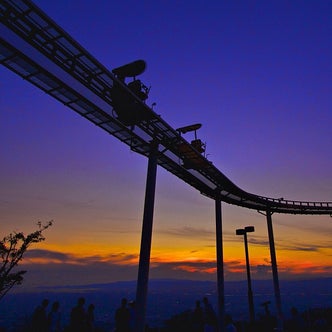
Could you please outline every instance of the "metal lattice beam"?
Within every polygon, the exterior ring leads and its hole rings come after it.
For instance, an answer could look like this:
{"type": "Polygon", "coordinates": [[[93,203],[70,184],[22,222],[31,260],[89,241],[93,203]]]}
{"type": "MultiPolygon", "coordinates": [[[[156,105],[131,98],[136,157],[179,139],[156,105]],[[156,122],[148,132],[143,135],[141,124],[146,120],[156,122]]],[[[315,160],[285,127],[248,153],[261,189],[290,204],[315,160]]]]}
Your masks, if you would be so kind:
{"type": "Polygon", "coordinates": [[[134,151],[147,157],[150,152],[152,140],[157,140],[159,144],[158,157],[158,164],[205,195],[214,199],[218,196],[222,201],[255,210],[294,214],[332,214],[332,202],[308,202],[269,198],[249,193],[241,189],[231,181],[218,169],[147,105],[122,81],[116,77],[35,5],[29,0],[3,0],[0,4],[0,30],[2,38],[0,38],[0,63],[61,102],[93,123],[129,146],[134,151]],[[128,126],[121,122],[114,111],[114,85],[118,89],[149,115],[148,119],[144,119],[133,126],[128,126]],[[185,166],[189,163],[190,167],[185,166]]]}

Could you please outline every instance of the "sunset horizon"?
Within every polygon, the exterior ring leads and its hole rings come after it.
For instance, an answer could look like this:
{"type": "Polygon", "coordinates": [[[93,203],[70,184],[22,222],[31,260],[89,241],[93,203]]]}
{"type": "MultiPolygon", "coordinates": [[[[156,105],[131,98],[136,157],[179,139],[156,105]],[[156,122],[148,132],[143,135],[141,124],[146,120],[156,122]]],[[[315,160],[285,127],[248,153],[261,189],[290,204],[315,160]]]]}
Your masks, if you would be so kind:
{"type": "MultiPolygon", "coordinates": [[[[39,223],[53,222],[44,232],[45,240],[30,247],[17,268],[27,271],[23,282],[13,293],[50,290],[60,287],[115,283],[123,281],[137,282],[137,331],[143,331],[149,280],[166,280],[216,281],[218,289],[212,296],[222,304],[224,282],[249,281],[248,266],[253,281],[270,281],[280,324],[282,320],[281,300],[279,282],[332,279],[332,201],[331,114],[332,4],[324,1],[299,5],[283,0],[265,3],[201,2],[194,3],[158,2],[138,3],[132,0],[115,4],[106,0],[96,4],[86,0],[79,2],[35,0],[36,7],[26,11],[24,1],[14,5],[8,0],[1,5],[0,44],[1,81],[0,144],[0,193],[1,237],[13,232],[33,233],[39,223]]],[[[218,319],[224,317],[225,307],[219,304],[218,319]]]]}

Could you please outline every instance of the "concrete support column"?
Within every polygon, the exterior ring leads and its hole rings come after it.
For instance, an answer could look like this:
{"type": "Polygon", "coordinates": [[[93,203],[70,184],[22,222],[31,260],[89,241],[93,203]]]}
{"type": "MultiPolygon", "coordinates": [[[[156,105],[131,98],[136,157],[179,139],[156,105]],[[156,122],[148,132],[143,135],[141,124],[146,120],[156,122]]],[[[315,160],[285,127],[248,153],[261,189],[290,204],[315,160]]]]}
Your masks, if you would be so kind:
{"type": "Polygon", "coordinates": [[[145,327],[145,323],[149,276],[150,257],[152,237],[153,219],[155,193],[157,169],[158,143],[152,142],[151,145],[151,149],[148,161],[148,165],[146,185],[145,199],[143,219],[139,264],[136,297],[136,332],[144,332],[145,327]]]}

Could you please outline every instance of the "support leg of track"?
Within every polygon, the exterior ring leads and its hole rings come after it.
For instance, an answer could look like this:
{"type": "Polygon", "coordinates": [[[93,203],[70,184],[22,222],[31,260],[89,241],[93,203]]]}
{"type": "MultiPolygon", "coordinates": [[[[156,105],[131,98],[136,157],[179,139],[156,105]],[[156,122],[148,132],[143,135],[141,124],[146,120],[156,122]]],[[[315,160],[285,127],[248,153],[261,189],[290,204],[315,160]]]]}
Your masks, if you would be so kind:
{"type": "Polygon", "coordinates": [[[218,197],[215,200],[216,225],[216,242],[217,276],[218,298],[218,332],[224,332],[225,330],[224,324],[225,312],[224,277],[224,273],[223,250],[223,244],[222,221],[222,216],[221,201],[218,197]]]}
{"type": "Polygon", "coordinates": [[[156,181],[157,169],[157,160],[158,144],[151,142],[151,149],[148,161],[148,165],[146,185],[145,200],[143,218],[139,264],[136,297],[136,332],[144,332],[145,328],[145,323],[147,299],[148,287],[149,274],[150,258],[152,235],[154,205],[156,181]]]}
{"type": "Polygon", "coordinates": [[[275,297],[277,312],[278,325],[278,329],[281,330],[283,325],[283,318],[281,300],[278,273],[276,255],[274,240],[272,221],[272,213],[268,210],[266,211],[267,223],[269,240],[270,250],[271,262],[272,266],[273,280],[275,297]]]}

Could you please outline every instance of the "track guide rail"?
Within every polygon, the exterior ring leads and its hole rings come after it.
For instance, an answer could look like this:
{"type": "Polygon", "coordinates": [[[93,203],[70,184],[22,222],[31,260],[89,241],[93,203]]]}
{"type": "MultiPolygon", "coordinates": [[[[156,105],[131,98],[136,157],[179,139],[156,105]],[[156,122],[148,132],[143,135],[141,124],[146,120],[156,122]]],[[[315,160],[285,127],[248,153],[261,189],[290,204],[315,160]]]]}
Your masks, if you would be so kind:
{"type": "Polygon", "coordinates": [[[266,211],[293,214],[332,214],[332,202],[309,202],[269,198],[249,193],[238,187],[188,142],[173,128],[167,123],[109,70],[104,66],[32,2],[28,0],[2,0],[0,4],[0,63],[39,88],[127,145],[134,151],[145,156],[149,156],[152,141],[158,141],[159,148],[158,155],[158,164],[205,195],[213,199],[218,198],[225,202],[260,211],[266,211]],[[119,120],[114,111],[114,103],[112,97],[112,89],[115,84],[149,114],[149,119],[142,120],[134,126],[127,126],[119,120]],[[184,167],[188,160],[192,166],[184,167]]]}

